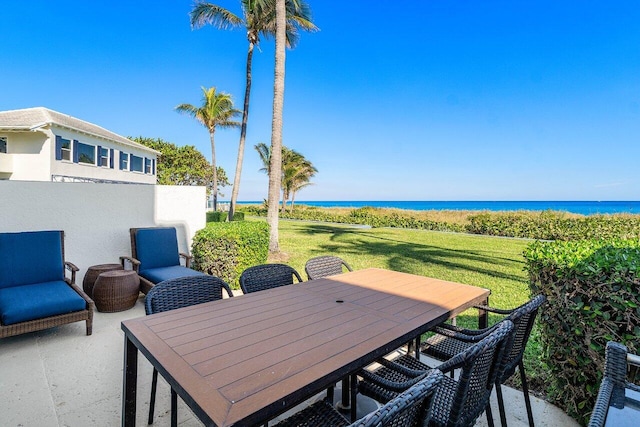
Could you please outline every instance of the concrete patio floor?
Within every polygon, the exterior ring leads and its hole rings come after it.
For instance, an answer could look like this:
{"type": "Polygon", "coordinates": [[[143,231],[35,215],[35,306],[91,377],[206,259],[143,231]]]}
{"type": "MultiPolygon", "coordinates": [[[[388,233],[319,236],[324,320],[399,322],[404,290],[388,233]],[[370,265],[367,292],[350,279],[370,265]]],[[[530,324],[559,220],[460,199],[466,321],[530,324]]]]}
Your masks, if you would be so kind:
{"type": "MultiPolygon", "coordinates": [[[[0,426],[46,427],[65,426],[75,427],[120,425],[122,385],[123,348],[124,336],[120,327],[121,321],[145,315],[142,296],[132,309],[117,313],[94,313],[93,335],[85,336],[85,322],[79,322],[42,331],[0,340],[0,397],[1,405],[0,426]]],[[[579,426],[576,422],[557,408],[540,399],[531,396],[536,426],[579,426]]],[[[152,368],[142,354],[139,359],[138,386],[137,425],[147,425],[147,416],[152,368]]],[[[504,387],[504,394],[507,404],[508,426],[513,427],[528,426],[522,392],[504,387]]],[[[159,379],[157,393],[155,426],[170,426],[170,391],[164,380],[159,379]]],[[[178,422],[181,427],[202,426],[179,398],[178,422]]],[[[494,392],[492,405],[495,418],[498,414],[494,392]]],[[[478,421],[477,426],[487,426],[484,414],[478,421]]]]}

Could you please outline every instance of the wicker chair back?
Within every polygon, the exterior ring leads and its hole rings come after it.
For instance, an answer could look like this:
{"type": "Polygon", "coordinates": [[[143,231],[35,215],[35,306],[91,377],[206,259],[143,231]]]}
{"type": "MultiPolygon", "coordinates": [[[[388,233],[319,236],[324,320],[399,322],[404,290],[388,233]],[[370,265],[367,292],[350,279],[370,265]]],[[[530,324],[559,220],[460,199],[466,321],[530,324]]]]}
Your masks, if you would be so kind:
{"type": "Polygon", "coordinates": [[[293,284],[294,277],[300,282],[302,282],[300,275],[294,268],[284,264],[264,264],[248,268],[241,273],[240,283],[241,288],[244,294],[250,293],[273,288],[293,284]]]}
{"type": "Polygon", "coordinates": [[[194,276],[167,280],[159,283],[152,288],[146,296],[145,305],[145,309],[147,315],[190,306],[207,302],[218,300],[223,298],[222,290],[224,289],[229,297],[233,296],[232,292],[228,284],[219,278],[214,276],[194,276]]]}
{"type": "Polygon", "coordinates": [[[351,267],[342,259],[336,256],[318,256],[307,261],[305,265],[305,271],[309,280],[312,280],[329,276],[343,273],[343,266],[349,271],[353,271],[351,267]]]}

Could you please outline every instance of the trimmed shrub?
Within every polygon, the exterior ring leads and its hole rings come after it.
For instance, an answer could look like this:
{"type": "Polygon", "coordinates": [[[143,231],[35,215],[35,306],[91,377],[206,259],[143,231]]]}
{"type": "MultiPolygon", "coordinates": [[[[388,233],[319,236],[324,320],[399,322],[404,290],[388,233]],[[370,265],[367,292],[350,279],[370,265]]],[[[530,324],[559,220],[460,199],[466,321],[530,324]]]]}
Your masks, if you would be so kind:
{"type": "Polygon", "coordinates": [[[519,211],[515,212],[484,212],[469,216],[468,232],[477,234],[551,240],[577,240],[622,238],[627,239],[640,237],[640,216],[627,214],[611,215],[599,215],[581,216],[562,212],[548,211],[539,212],[527,211],[519,211]]]}
{"type": "MultiPolygon", "coordinates": [[[[208,211],[206,214],[206,223],[213,222],[223,222],[227,221],[228,216],[228,212],[218,211],[208,211]]],[[[244,221],[244,212],[235,212],[232,221],[244,221]]]]}
{"type": "Polygon", "coordinates": [[[626,240],[617,239],[564,242],[532,242],[524,252],[532,293],[546,295],[548,302],[539,315],[544,362],[549,368],[551,382],[548,396],[585,426],[595,402],[604,367],[606,341],[612,340],[620,342],[629,348],[630,352],[637,353],[640,348],[640,239],[626,240]]]}
{"type": "Polygon", "coordinates": [[[196,233],[193,239],[192,251],[194,268],[200,271],[219,277],[228,283],[234,289],[239,289],[239,277],[243,270],[254,265],[266,263],[268,254],[269,230],[267,223],[260,221],[234,221],[230,222],[209,222],[206,227],[196,233]]]}

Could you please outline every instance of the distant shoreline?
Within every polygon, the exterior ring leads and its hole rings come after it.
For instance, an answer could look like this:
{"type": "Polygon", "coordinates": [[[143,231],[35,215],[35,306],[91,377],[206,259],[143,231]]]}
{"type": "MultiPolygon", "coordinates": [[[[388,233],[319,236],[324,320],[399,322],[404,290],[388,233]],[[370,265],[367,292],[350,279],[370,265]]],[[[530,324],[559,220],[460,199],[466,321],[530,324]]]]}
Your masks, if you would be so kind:
{"type": "MultiPolygon", "coordinates": [[[[367,206],[378,208],[386,208],[421,211],[434,210],[475,211],[543,211],[549,210],[586,215],[603,214],[640,214],[640,201],[297,201],[295,205],[302,205],[326,208],[359,208],[367,206]]],[[[240,201],[239,205],[261,205],[263,201],[240,201]]]]}

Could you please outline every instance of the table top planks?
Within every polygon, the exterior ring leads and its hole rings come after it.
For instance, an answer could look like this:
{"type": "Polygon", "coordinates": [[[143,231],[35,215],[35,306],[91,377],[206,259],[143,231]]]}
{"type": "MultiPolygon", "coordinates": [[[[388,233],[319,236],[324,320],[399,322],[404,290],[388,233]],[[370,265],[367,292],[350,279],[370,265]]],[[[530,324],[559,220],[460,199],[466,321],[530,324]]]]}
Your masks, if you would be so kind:
{"type": "Polygon", "coordinates": [[[488,298],[489,291],[481,288],[409,274],[380,269],[366,269],[338,275],[126,321],[122,325],[126,335],[160,372],[184,400],[205,423],[220,426],[255,424],[266,421],[355,371],[443,321],[488,298]]]}

